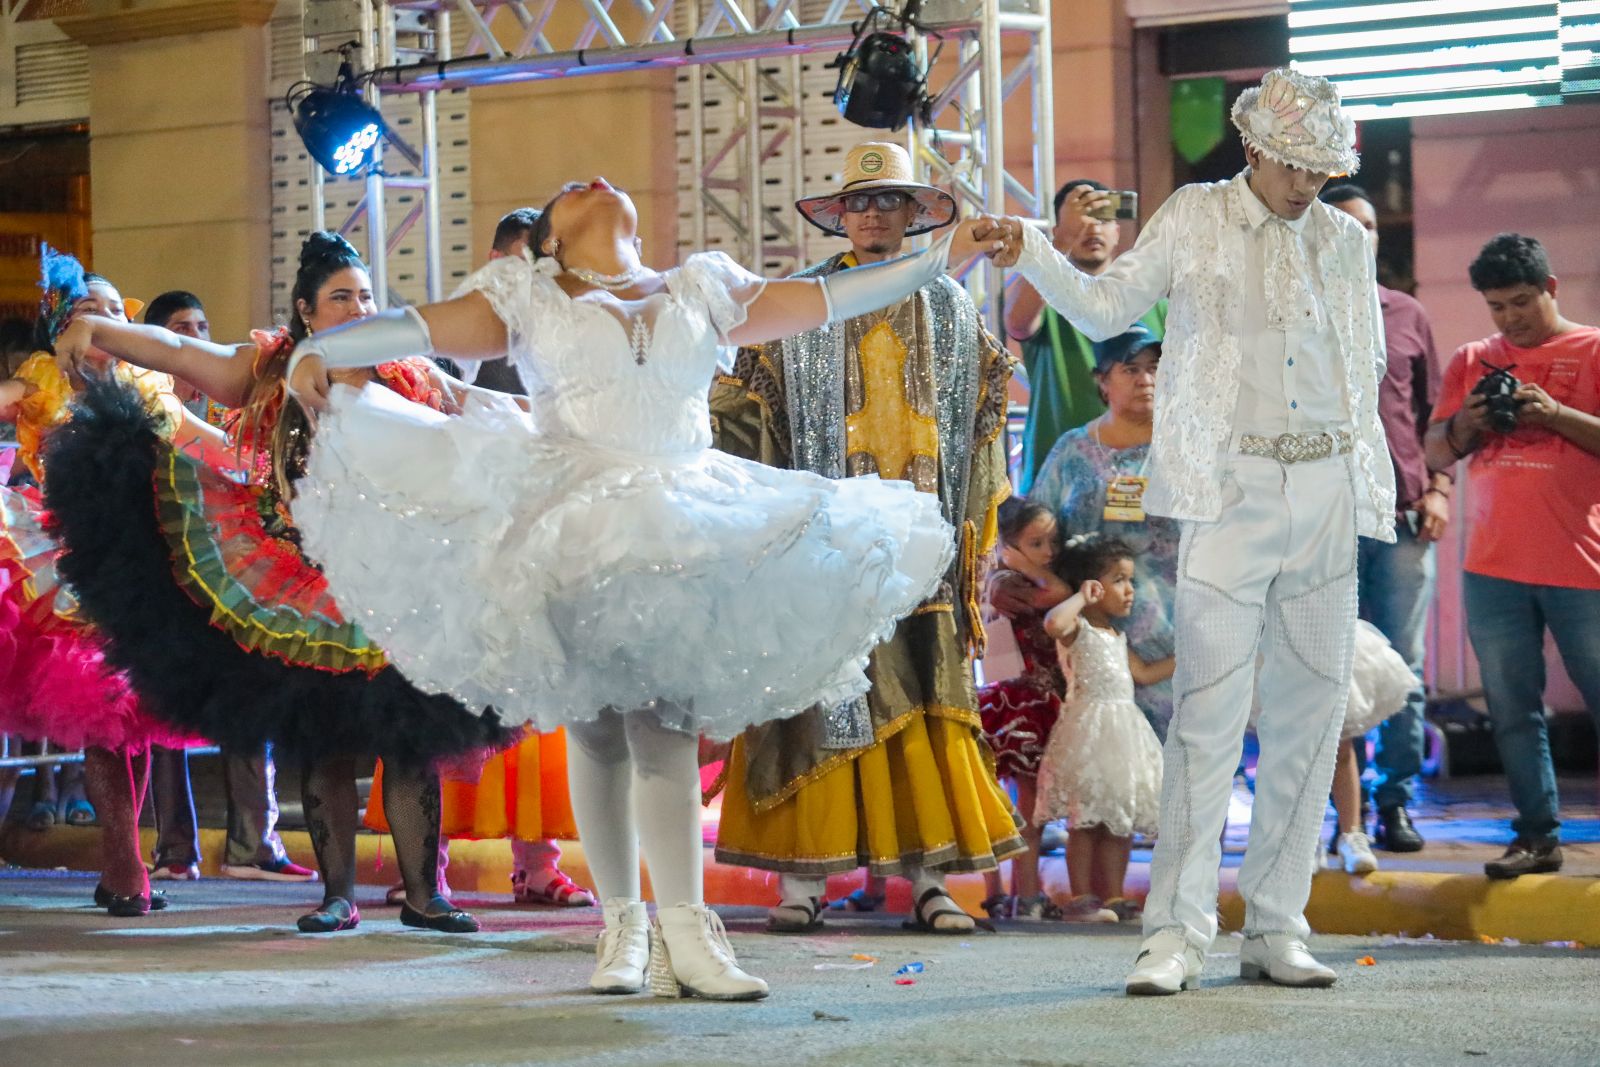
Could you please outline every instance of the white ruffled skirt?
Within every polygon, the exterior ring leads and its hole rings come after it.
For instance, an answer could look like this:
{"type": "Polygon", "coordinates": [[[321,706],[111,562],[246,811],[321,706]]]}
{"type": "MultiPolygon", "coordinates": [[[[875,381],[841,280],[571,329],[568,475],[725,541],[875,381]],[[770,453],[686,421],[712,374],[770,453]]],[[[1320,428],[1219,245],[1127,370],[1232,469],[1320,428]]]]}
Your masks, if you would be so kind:
{"type": "Polygon", "coordinates": [[[1034,826],[1065,818],[1077,829],[1103,824],[1114,836],[1157,833],[1163,771],[1162,745],[1137,704],[1130,700],[1073,700],[1065,703],[1040,760],[1034,826]]]}
{"type": "Polygon", "coordinates": [[[542,731],[593,719],[605,708],[656,707],[668,725],[724,739],[751,725],[865,693],[867,655],[937,588],[954,554],[954,538],[936,499],[903,483],[861,477],[839,481],[764,466],[710,450],[654,458],[543,436],[512,406],[473,402],[463,416],[445,417],[370,385],[361,391],[336,386],[329,410],[320,416],[306,476],[298,483],[294,514],[308,555],[319,562],[340,605],[420,688],[453,694],[471,708],[493,706],[508,723],[529,722],[542,731]]]}
{"type": "Polygon", "coordinates": [[[1380,631],[1365,620],[1358,620],[1352,665],[1352,676],[1342,736],[1346,740],[1361,736],[1404,708],[1411,691],[1421,683],[1380,631]]]}

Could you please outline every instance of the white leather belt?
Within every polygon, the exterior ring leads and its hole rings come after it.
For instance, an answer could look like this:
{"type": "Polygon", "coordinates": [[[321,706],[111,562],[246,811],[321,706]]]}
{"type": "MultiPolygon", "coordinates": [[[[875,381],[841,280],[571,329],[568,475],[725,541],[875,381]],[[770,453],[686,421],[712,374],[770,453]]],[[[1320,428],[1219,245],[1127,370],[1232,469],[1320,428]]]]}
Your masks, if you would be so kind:
{"type": "Polygon", "coordinates": [[[1273,436],[1243,433],[1239,440],[1239,453],[1246,455],[1271,459],[1287,464],[1318,460],[1352,452],[1354,445],[1354,436],[1349,430],[1332,431],[1288,432],[1273,436]]]}

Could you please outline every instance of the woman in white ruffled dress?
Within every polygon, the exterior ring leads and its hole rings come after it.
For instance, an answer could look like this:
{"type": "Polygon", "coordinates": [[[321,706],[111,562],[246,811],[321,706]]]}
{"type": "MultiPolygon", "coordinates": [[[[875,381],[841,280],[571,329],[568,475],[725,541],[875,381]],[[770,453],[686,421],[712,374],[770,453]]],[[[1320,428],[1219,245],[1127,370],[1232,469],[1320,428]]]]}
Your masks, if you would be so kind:
{"type": "Polygon", "coordinates": [[[567,727],[573,812],[606,916],[591,989],[624,994],[649,986],[657,994],[757,1000],[768,987],[739,968],[716,916],[703,907],[697,735],[727,739],[752,724],[864,693],[867,653],[937,586],[953,542],[935,499],[903,483],[860,478],[837,481],[750,463],[712,450],[707,395],[722,346],[758,343],[889,305],[977,253],[994,249],[989,220],[968,221],[924,254],[819,279],[765,281],[718,253],[692,254],[681,267],[657,274],[639,264],[636,209],[626,195],[599,179],[565,188],[546,208],[529,242],[535,259],[502,258],[476,273],[457,299],[326,332],[302,344],[289,371],[292,392],[318,415],[317,438],[294,508],[309,556],[320,561],[337,600],[358,607],[364,624],[413,683],[546,731],[567,727]],[[374,391],[330,386],[329,371],[419,353],[474,360],[507,353],[529,391],[527,410],[474,399],[453,419],[374,391]],[[651,927],[641,900],[637,849],[642,842],[659,908],[651,927]]]}

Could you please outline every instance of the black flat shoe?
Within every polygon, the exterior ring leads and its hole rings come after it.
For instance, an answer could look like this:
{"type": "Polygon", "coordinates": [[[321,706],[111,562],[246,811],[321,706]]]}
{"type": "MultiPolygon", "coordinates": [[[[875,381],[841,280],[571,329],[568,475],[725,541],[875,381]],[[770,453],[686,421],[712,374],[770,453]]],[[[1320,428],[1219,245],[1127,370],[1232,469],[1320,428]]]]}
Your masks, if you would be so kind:
{"type": "Polygon", "coordinates": [[[158,891],[151,893],[148,897],[139,895],[121,896],[113,894],[102,885],[98,883],[94,890],[93,899],[95,906],[105,908],[112,917],[140,917],[152,911],[160,911],[168,907],[168,901],[164,894],[158,891]]]}
{"type": "Polygon", "coordinates": [[[461,933],[479,932],[480,923],[466,911],[456,908],[443,895],[435,895],[428,903],[429,912],[419,912],[406,903],[401,905],[400,918],[403,925],[442,932],[461,933]]]}
{"type": "Polygon", "coordinates": [[[1381,850],[1397,853],[1409,853],[1421,851],[1425,843],[1423,838],[1415,828],[1404,806],[1381,809],[1375,826],[1374,843],[1381,850]]]}
{"type": "Polygon", "coordinates": [[[1558,842],[1551,841],[1532,843],[1519,840],[1512,843],[1499,860],[1491,861],[1485,865],[1485,876],[1492,880],[1510,880],[1528,874],[1558,873],[1562,866],[1563,856],[1558,842]]]}
{"type": "Polygon", "coordinates": [[[317,910],[302,916],[297,921],[297,928],[301,933],[331,933],[352,929],[359,925],[360,919],[359,912],[353,903],[341,897],[333,897],[324,902],[317,910]]]}

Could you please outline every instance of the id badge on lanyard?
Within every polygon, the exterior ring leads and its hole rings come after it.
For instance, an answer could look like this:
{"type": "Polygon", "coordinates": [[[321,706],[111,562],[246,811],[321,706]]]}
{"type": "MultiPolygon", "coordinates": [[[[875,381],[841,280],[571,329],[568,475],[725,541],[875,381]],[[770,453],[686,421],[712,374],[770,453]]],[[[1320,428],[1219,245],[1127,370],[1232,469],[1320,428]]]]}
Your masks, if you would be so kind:
{"type": "Polygon", "coordinates": [[[1118,474],[1113,476],[1107,484],[1106,501],[1103,513],[1103,522],[1145,522],[1146,516],[1142,502],[1148,483],[1148,478],[1141,475],[1118,474]]]}

